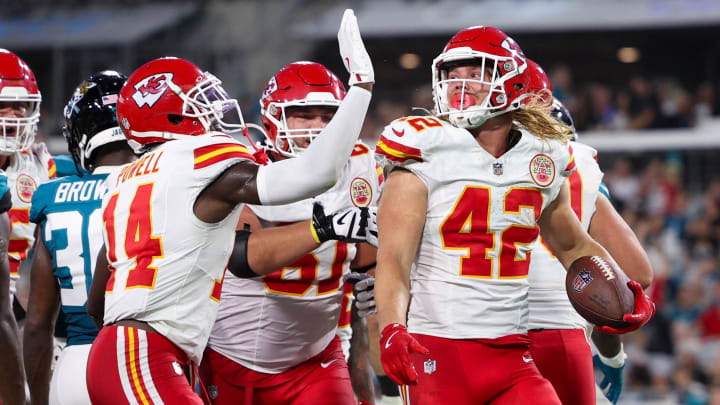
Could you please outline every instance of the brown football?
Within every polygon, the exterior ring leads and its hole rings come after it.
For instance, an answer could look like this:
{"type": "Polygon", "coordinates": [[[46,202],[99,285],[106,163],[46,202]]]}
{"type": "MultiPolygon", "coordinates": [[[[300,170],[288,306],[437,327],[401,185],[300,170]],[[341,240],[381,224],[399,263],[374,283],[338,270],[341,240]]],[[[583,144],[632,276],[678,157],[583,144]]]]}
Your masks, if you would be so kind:
{"type": "Polygon", "coordinates": [[[627,324],[623,321],[623,314],[633,313],[634,307],[634,296],[632,291],[627,285],[629,279],[623,271],[612,263],[598,256],[583,256],[573,262],[567,272],[566,279],[566,288],[569,299],[576,311],[584,318],[595,325],[602,326],[606,325],[619,329],[627,324]]]}

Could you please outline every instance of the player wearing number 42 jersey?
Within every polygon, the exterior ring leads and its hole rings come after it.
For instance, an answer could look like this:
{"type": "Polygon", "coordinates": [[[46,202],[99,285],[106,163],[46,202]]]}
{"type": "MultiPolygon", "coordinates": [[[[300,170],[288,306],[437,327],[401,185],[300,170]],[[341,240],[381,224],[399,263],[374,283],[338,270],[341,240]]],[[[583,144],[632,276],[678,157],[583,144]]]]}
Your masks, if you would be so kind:
{"type": "Polygon", "coordinates": [[[609,256],[607,252],[584,231],[571,210],[566,180],[576,167],[568,142],[571,131],[546,114],[543,106],[522,103],[527,95],[526,59],[518,45],[501,31],[491,27],[471,27],[456,34],[433,63],[433,83],[437,117],[409,117],[396,120],[386,127],[375,150],[389,170],[378,213],[379,244],[375,295],[381,327],[381,359],[388,376],[403,385],[403,394],[411,404],[451,403],[456,404],[560,404],[551,384],[539,374],[528,351],[528,276],[532,245],[540,233],[566,268],[581,256],[609,256]]]}
{"type": "Polygon", "coordinates": [[[199,364],[218,310],[225,270],[236,271],[231,259],[236,243],[234,235],[243,203],[262,204],[285,204],[310,197],[326,190],[334,184],[356,141],[369,103],[373,80],[372,66],[361,42],[354,14],[349,9],[343,17],[338,37],[341,55],[351,75],[351,88],[329,124],[301,156],[263,166],[258,165],[247,149],[228,134],[244,132],[246,128],[236,99],[229,98],[217,78],[183,59],[163,58],[148,62],[131,74],[118,99],[118,121],[131,146],[144,153],[138,160],[111,173],[106,182],[108,192],[103,202],[104,248],[99,255],[88,304],[88,313],[103,326],[90,351],[87,373],[89,394],[93,404],[202,404],[185,378],[183,367],[193,368],[199,364]]]}
{"type": "Polygon", "coordinates": [[[117,96],[127,77],[114,71],[104,71],[92,75],[78,85],[65,110],[66,123],[63,131],[75,165],[86,173],[83,177],[72,175],[41,185],[34,194],[30,220],[40,226],[31,272],[30,296],[24,339],[25,362],[32,399],[41,403],[64,404],[86,404],[90,402],[85,381],[88,353],[98,331],[87,313],[86,304],[97,255],[102,245],[102,200],[106,193],[105,180],[111,170],[132,160],[134,155],[116,122],[115,109],[117,96]],[[52,333],[58,309],[61,305],[67,325],[67,343],[61,352],[50,379],[51,361],[53,352],[52,333]]]}

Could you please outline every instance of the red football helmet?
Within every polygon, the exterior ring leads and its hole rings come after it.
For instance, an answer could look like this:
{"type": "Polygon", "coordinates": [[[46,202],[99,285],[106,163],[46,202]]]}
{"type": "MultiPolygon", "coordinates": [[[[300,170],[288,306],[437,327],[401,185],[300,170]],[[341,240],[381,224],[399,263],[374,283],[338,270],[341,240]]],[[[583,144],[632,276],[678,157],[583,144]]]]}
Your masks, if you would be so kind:
{"type": "Polygon", "coordinates": [[[519,108],[523,96],[527,91],[526,77],[524,73],[527,67],[527,60],[522,51],[515,41],[497,28],[482,26],[478,26],[462,30],[452,37],[439,56],[434,59],[432,64],[433,94],[438,115],[447,116],[450,122],[457,126],[465,128],[474,128],[481,125],[490,118],[519,108]],[[481,103],[464,107],[462,102],[458,108],[451,107],[448,98],[448,91],[451,86],[463,86],[463,92],[469,81],[490,87],[487,97],[481,103]],[[455,66],[469,63],[479,65],[491,72],[488,76],[485,72],[480,79],[448,79],[448,70],[455,66]]]}
{"type": "Polygon", "coordinates": [[[40,107],[41,97],[34,74],[23,60],[13,53],[4,49],[0,49],[0,103],[25,103],[27,112],[25,117],[0,117],[0,124],[2,128],[2,139],[0,139],[0,153],[10,153],[28,149],[34,141],[40,116],[40,107]]]}
{"type": "Polygon", "coordinates": [[[305,149],[298,146],[293,139],[302,137],[314,139],[321,131],[320,129],[289,129],[286,118],[286,107],[338,107],[346,94],[344,86],[340,81],[331,71],[321,64],[312,62],[295,62],[285,66],[270,79],[260,100],[261,110],[261,118],[265,128],[267,137],[273,149],[284,156],[295,157],[305,149]]]}
{"type": "MultiPolygon", "coordinates": [[[[528,87],[528,93],[539,96],[543,104],[545,104],[549,107],[553,101],[553,91],[552,86],[548,77],[544,70],[535,62],[529,59],[527,59],[528,66],[526,71],[528,87]]],[[[532,97],[527,97],[525,101],[529,101],[532,97]]]]}
{"type": "Polygon", "coordinates": [[[147,62],[132,73],[121,90],[117,104],[117,116],[119,124],[130,144],[136,152],[141,152],[145,145],[205,134],[212,131],[218,131],[230,134],[243,131],[245,126],[237,100],[230,98],[221,85],[221,81],[208,72],[203,72],[195,65],[187,60],[171,57],[164,57],[147,62]],[[230,117],[235,123],[223,119],[234,111],[238,117],[230,117]]]}

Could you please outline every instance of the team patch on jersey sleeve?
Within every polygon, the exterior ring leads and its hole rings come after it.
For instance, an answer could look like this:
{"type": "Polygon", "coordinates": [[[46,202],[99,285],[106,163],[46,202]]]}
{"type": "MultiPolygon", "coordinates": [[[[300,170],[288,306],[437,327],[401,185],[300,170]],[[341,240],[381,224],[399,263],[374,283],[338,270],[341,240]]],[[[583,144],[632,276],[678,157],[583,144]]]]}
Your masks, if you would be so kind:
{"type": "Polygon", "coordinates": [[[239,144],[233,143],[221,143],[219,144],[214,144],[201,147],[194,150],[194,169],[201,169],[222,161],[233,158],[244,158],[253,161],[255,161],[252,155],[247,148],[239,144]]]}
{"type": "Polygon", "coordinates": [[[555,176],[555,164],[552,158],[544,154],[537,154],[531,159],[529,167],[530,174],[534,182],[541,187],[546,187],[553,183],[555,176]]]}

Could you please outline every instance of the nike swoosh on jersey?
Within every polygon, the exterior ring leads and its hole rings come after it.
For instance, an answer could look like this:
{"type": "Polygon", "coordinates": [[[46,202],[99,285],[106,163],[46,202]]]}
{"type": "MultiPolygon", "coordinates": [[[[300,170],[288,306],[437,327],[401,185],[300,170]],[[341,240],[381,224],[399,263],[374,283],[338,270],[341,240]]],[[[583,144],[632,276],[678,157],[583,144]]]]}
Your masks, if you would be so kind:
{"type": "Polygon", "coordinates": [[[393,132],[396,136],[401,137],[404,135],[405,130],[399,131],[393,128],[391,128],[393,132]]]}
{"type": "Polygon", "coordinates": [[[534,360],[531,358],[527,358],[524,356],[522,356],[523,361],[526,363],[532,362],[534,360]]]}
{"type": "Polygon", "coordinates": [[[325,362],[321,362],[320,365],[322,368],[326,368],[330,366],[330,365],[336,361],[338,360],[336,359],[334,359],[326,363],[325,362]]]}

